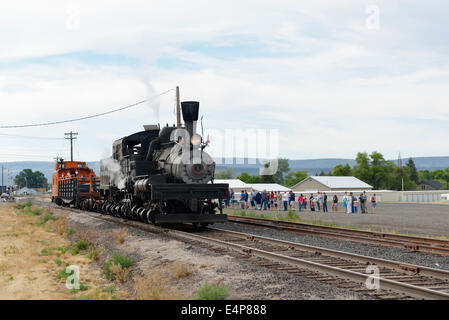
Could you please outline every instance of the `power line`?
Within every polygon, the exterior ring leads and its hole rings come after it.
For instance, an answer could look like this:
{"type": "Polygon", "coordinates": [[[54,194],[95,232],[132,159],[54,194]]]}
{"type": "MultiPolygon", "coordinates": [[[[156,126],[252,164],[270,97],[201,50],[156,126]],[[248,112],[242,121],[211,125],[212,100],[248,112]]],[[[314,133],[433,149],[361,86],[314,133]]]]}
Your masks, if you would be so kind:
{"type": "Polygon", "coordinates": [[[31,139],[48,140],[64,140],[64,138],[58,137],[60,138],[54,137],[40,137],[26,136],[18,135],[4,134],[0,133],[0,136],[15,138],[31,139]]]}
{"type": "Polygon", "coordinates": [[[20,125],[4,126],[0,126],[0,129],[21,128],[31,127],[46,126],[59,124],[80,121],[85,120],[106,115],[128,109],[144,103],[150,100],[154,99],[167,93],[175,90],[173,88],[156,95],[144,100],[138,102],[133,104],[122,107],[116,109],[101,113],[74,119],[59,121],[50,122],[44,123],[32,124],[20,125]]]}

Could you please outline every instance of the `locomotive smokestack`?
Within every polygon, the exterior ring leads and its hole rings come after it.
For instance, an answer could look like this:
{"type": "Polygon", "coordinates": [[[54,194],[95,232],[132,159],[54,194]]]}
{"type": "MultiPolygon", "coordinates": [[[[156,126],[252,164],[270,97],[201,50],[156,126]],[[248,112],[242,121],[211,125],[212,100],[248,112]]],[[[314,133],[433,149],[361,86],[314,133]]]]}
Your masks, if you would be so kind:
{"type": "Polygon", "coordinates": [[[189,133],[190,137],[192,137],[196,132],[196,124],[198,119],[199,109],[199,102],[195,101],[184,101],[186,102],[181,102],[182,112],[182,114],[186,129],[189,133]]]}

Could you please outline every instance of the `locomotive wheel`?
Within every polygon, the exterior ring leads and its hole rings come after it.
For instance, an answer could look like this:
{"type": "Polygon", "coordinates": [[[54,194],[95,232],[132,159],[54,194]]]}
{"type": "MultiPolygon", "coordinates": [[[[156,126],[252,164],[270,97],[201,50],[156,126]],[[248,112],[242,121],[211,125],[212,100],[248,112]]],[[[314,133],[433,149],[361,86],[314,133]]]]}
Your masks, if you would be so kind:
{"type": "Polygon", "coordinates": [[[138,220],[138,217],[137,212],[138,206],[136,205],[132,207],[131,212],[132,219],[138,220]]]}
{"type": "Polygon", "coordinates": [[[130,218],[130,209],[128,205],[122,205],[120,211],[122,217],[128,219],[130,218]]]}
{"type": "Polygon", "coordinates": [[[111,210],[113,214],[113,216],[117,217],[121,217],[119,215],[119,205],[113,205],[112,209],[111,210]]]}
{"type": "Polygon", "coordinates": [[[210,223],[203,222],[199,224],[201,225],[200,226],[203,228],[208,226],[209,224],[210,223]]]}
{"type": "Polygon", "coordinates": [[[116,206],[116,210],[117,216],[121,218],[125,218],[125,217],[122,213],[122,209],[123,205],[121,204],[120,204],[116,206]]]}
{"type": "Polygon", "coordinates": [[[54,201],[56,205],[61,206],[62,201],[58,196],[54,201]]]}
{"type": "Polygon", "coordinates": [[[137,210],[139,220],[143,222],[145,222],[145,220],[143,214],[145,210],[146,209],[142,207],[137,210]]]}
{"type": "Polygon", "coordinates": [[[102,204],[101,207],[101,212],[102,214],[106,214],[107,211],[106,210],[107,203],[106,202],[102,204]]]}
{"type": "Polygon", "coordinates": [[[155,210],[151,210],[151,209],[147,211],[147,215],[146,219],[149,224],[155,224],[155,216],[157,212],[155,210]]]}

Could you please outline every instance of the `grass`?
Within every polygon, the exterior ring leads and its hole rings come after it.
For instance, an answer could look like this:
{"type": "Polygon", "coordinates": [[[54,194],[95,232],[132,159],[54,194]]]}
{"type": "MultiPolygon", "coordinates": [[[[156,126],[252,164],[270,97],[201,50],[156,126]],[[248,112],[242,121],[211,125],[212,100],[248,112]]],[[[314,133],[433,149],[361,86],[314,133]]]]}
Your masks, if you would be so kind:
{"type": "Polygon", "coordinates": [[[40,255],[41,256],[47,256],[51,254],[51,250],[49,250],[45,248],[41,250],[40,255]]]}
{"type": "Polygon", "coordinates": [[[63,261],[61,259],[57,258],[58,259],[54,259],[54,261],[58,267],[62,265],[63,261]]]}
{"type": "Polygon", "coordinates": [[[80,250],[86,250],[88,248],[89,244],[86,240],[80,240],[76,243],[75,247],[80,250]]]}
{"type": "Polygon", "coordinates": [[[193,297],[196,300],[222,300],[226,299],[229,295],[229,291],[227,287],[223,285],[213,285],[206,282],[206,283],[199,287],[193,297]]]}
{"type": "Polygon", "coordinates": [[[271,214],[259,214],[255,212],[246,212],[242,210],[238,211],[236,210],[228,209],[227,215],[234,216],[250,217],[267,219],[272,220],[295,222],[310,225],[348,229],[381,233],[387,233],[401,235],[405,236],[426,237],[432,239],[449,240],[449,236],[439,235],[429,235],[415,234],[406,232],[402,232],[396,229],[389,229],[375,228],[371,227],[365,228],[354,225],[348,224],[342,224],[326,222],[322,221],[322,220],[304,221],[299,217],[298,213],[294,212],[290,215],[291,210],[285,215],[281,212],[274,212],[271,214]]]}
{"type": "Polygon", "coordinates": [[[42,213],[42,209],[36,206],[27,206],[23,209],[23,213],[26,215],[33,216],[37,216],[41,214],[42,213]]]}
{"type": "Polygon", "coordinates": [[[66,268],[63,268],[63,269],[59,271],[55,278],[55,280],[65,279],[65,280],[71,275],[73,275],[74,271],[73,269],[70,273],[66,273],[66,268]]]}
{"type": "Polygon", "coordinates": [[[74,234],[76,232],[74,228],[70,227],[71,228],[67,229],[67,235],[70,236],[74,234]]]}
{"type": "Polygon", "coordinates": [[[108,287],[101,288],[102,291],[107,293],[114,294],[116,290],[114,286],[112,285],[110,286],[106,286],[108,287]]]}
{"type": "Polygon", "coordinates": [[[282,211],[280,212],[274,212],[271,214],[259,214],[255,212],[246,212],[242,210],[237,212],[232,212],[228,215],[247,217],[261,218],[271,220],[286,221],[306,224],[311,225],[323,226],[334,227],[349,229],[357,230],[361,230],[361,228],[357,226],[347,224],[343,225],[335,223],[327,223],[320,220],[308,221],[304,221],[300,218],[298,213],[296,211],[290,210],[285,215],[282,211]]]}
{"type": "Polygon", "coordinates": [[[31,207],[32,206],[32,202],[31,201],[27,201],[27,202],[19,204],[16,205],[16,209],[22,210],[23,209],[27,207],[31,207]]]}
{"type": "Polygon", "coordinates": [[[41,219],[41,223],[44,224],[50,220],[54,220],[53,221],[57,219],[52,215],[49,213],[47,211],[41,219]]]}
{"type": "MultiPolygon", "coordinates": [[[[108,294],[106,293],[110,293],[99,289],[96,289],[95,292],[93,292],[86,294],[78,296],[74,296],[73,299],[76,300],[105,300],[109,299],[108,294]]],[[[116,296],[111,294],[110,299],[115,300],[116,298],[116,296]]]]}
{"type": "Polygon", "coordinates": [[[122,255],[115,253],[112,258],[107,261],[104,268],[104,272],[106,276],[107,279],[112,281],[116,279],[118,275],[119,280],[124,279],[126,276],[128,270],[133,264],[133,260],[130,259],[122,255]]]}
{"type": "Polygon", "coordinates": [[[85,291],[89,289],[89,287],[82,282],[80,281],[79,285],[79,289],[74,288],[69,291],[72,293],[76,293],[80,291],[85,291]]]}
{"type": "Polygon", "coordinates": [[[67,246],[63,246],[65,247],[59,247],[56,249],[62,253],[60,254],[65,254],[69,249],[69,247],[67,246]]]}
{"type": "Polygon", "coordinates": [[[100,256],[101,257],[103,250],[102,248],[96,248],[92,246],[89,246],[88,250],[87,257],[92,260],[95,261],[99,260],[100,256]]]}

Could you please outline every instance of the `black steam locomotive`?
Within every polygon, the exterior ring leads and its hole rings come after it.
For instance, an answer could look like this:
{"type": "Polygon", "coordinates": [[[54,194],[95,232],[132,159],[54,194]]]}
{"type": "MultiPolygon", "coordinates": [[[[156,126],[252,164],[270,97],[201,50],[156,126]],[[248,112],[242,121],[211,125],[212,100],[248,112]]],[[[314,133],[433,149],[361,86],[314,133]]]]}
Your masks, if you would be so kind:
{"type": "Polygon", "coordinates": [[[199,108],[199,102],[190,101],[181,103],[184,127],[167,126],[161,128],[156,125],[144,126],[144,130],[118,140],[113,143],[113,157],[101,161],[100,188],[100,194],[101,202],[96,205],[98,211],[104,213],[125,218],[135,219],[154,224],[177,223],[191,223],[202,226],[216,222],[223,222],[227,220],[227,216],[223,214],[222,201],[228,194],[228,184],[214,184],[215,161],[204,150],[206,146],[201,136],[196,133],[199,108]]]}

